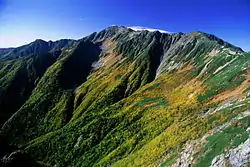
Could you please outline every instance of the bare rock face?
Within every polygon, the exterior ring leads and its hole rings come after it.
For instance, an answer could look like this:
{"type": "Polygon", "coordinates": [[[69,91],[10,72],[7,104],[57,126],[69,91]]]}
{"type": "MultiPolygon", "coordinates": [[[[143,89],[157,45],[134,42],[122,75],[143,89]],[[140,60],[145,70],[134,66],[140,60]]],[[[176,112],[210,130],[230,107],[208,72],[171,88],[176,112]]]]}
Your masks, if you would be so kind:
{"type": "Polygon", "coordinates": [[[226,157],[225,159],[224,154],[223,154],[216,156],[212,161],[212,162],[210,166],[211,167],[222,167],[226,166],[226,157]]]}
{"type": "Polygon", "coordinates": [[[241,145],[234,149],[230,150],[228,156],[229,156],[229,160],[233,167],[239,167],[244,165],[245,164],[250,162],[250,138],[241,145]]]}
{"type": "Polygon", "coordinates": [[[188,167],[190,166],[193,159],[192,155],[194,151],[194,145],[190,144],[188,144],[185,149],[182,153],[181,157],[178,159],[177,159],[176,163],[171,166],[173,167],[188,167]]]}
{"type": "Polygon", "coordinates": [[[250,163],[250,137],[249,139],[244,142],[244,143],[240,145],[236,148],[229,150],[230,151],[226,154],[222,154],[217,156],[213,159],[211,164],[210,167],[223,167],[227,165],[228,164],[233,167],[241,167],[247,164],[248,163],[250,163]]]}

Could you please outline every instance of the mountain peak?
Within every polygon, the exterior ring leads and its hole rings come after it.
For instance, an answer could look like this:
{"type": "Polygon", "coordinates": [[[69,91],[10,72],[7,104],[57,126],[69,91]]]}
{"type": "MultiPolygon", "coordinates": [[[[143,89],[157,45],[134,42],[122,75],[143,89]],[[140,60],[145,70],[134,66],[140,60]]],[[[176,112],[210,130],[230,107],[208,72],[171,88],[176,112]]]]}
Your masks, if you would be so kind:
{"type": "Polygon", "coordinates": [[[168,31],[157,29],[151,28],[139,26],[129,26],[131,27],[126,27],[135,31],[146,31],[153,32],[158,31],[162,33],[169,33],[167,34],[171,33],[173,33],[168,31]]]}
{"type": "Polygon", "coordinates": [[[46,43],[46,41],[42,39],[37,39],[32,43],[46,43]]]}

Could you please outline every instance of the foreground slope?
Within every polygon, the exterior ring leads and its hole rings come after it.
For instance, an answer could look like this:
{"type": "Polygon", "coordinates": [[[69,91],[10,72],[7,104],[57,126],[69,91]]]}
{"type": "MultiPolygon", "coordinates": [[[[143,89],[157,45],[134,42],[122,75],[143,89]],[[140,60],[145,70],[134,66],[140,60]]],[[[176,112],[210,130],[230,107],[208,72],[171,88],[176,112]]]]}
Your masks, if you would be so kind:
{"type": "MultiPolygon", "coordinates": [[[[2,124],[1,137],[4,144],[3,155],[19,149],[23,150],[37,160],[52,166],[180,166],[208,166],[213,165],[221,166],[228,164],[242,166],[248,164],[250,153],[245,151],[249,148],[250,101],[249,97],[250,83],[250,54],[212,35],[200,32],[171,34],[145,31],[134,31],[128,28],[114,26],[63,46],[58,56],[37,54],[38,59],[45,59],[41,63],[45,69],[37,75],[35,84],[30,75],[20,80],[27,83],[19,85],[21,90],[30,86],[27,96],[23,97],[22,91],[13,91],[17,82],[15,80],[20,63],[27,63],[36,56],[27,56],[1,61],[2,80],[1,85],[13,85],[8,89],[14,93],[2,93],[1,100],[11,96],[16,96],[17,106],[9,111],[10,105],[5,106],[6,110],[1,111],[2,124]],[[44,66],[45,62],[52,62],[44,66]],[[235,155],[241,159],[234,159],[235,155]]],[[[36,71],[35,61],[31,61],[31,75],[36,71]]]]}

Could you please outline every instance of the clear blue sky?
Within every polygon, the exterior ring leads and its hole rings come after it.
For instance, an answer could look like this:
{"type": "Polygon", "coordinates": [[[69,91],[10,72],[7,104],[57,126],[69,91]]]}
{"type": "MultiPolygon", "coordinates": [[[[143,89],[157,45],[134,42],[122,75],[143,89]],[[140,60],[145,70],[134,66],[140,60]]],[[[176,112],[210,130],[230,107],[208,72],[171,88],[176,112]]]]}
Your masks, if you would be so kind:
{"type": "Polygon", "coordinates": [[[78,39],[89,34],[94,31],[98,31],[112,25],[139,26],[161,29],[172,32],[181,32],[202,31],[213,34],[237,46],[242,47],[245,51],[250,51],[250,0],[149,0],[73,0],[0,0],[0,47],[7,47],[25,44],[39,38],[47,40],[54,40],[62,38],[71,38],[78,39]]]}

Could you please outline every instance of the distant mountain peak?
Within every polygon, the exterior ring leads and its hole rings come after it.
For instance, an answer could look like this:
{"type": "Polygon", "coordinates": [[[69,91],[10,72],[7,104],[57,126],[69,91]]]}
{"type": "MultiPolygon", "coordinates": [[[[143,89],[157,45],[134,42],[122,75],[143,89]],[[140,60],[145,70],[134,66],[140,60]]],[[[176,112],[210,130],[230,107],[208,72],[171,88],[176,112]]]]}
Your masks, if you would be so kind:
{"type": "Polygon", "coordinates": [[[30,43],[46,43],[48,42],[42,39],[37,39],[34,41],[30,43]]]}
{"type": "Polygon", "coordinates": [[[131,26],[126,28],[129,28],[135,31],[146,31],[144,30],[151,32],[153,32],[158,31],[162,33],[169,33],[167,34],[171,33],[173,33],[168,31],[157,29],[151,28],[139,26],[131,26]]]}

